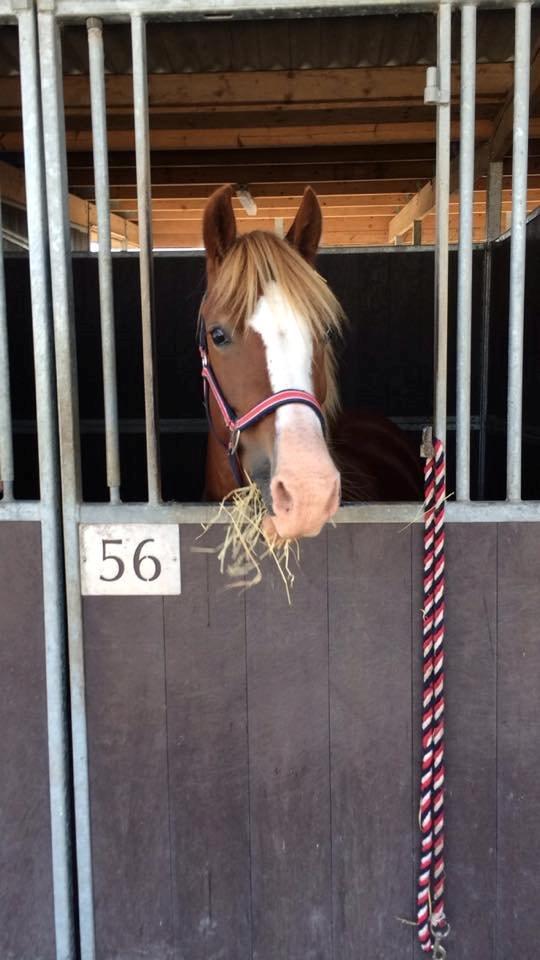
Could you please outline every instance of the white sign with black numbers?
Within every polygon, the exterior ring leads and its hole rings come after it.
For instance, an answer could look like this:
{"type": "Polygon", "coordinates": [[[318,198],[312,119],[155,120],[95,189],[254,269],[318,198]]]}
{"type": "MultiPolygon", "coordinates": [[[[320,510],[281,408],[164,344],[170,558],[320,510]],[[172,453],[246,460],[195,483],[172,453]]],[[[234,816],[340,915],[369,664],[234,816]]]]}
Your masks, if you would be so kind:
{"type": "Polygon", "coordinates": [[[178,595],[181,591],[179,526],[171,524],[129,524],[80,524],[80,537],[81,590],[83,595],[178,595]]]}

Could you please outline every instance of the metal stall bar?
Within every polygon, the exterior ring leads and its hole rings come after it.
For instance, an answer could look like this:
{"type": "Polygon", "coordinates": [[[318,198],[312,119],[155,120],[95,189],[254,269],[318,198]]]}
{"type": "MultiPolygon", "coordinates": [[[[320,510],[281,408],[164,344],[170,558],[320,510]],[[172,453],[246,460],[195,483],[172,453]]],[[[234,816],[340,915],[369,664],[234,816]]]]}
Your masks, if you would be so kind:
{"type": "Polygon", "coordinates": [[[140,254],[139,256],[143,349],[144,388],[145,402],[148,497],[149,503],[159,503],[161,498],[159,468],[157,393],[156,368],[154,350],[153,310],[153,289],[151,181],[149,134],[147,64],[146,51],[146,23],[142,17],[135,15],[131,19],[133,85],[138,217],[140,254]]]}
{"type": "Polygon", "coordinates": [[[14,468],[11,407],[10,394],[10,381],[6,301],[4,267],[2,221],[2,207],[0,198],[0,497],[3,502],[10,502],[13,498],[14,468]]]}
{"type": "Polygon", "coordinates": [[[87,21],[93,146],[95,194],[97,212],[99,284],[105,421],[106,459],[107,482],[111,502],[120,503],[120,469],[116,364],[111,237],[107,143],[106,103],[104,69],[103,32],[102,20],[91,17],[87,21]]]}
{"type": "Polygon", "coordinates": [[[512,209],[511,232],[508,364],[507,443],[507,500],[515,502],[521,500],[522,444],[522,414],[525,274],[527,187],[530,66],[531,6],[529,0],[517,0],[515,11],[514,97],[513,144],[512,165],[512,209]]]}
{"type": "Polygon", "coordinates": [[[448,270],[450,167],[451,53],[451,3],[444,2],[439,5],[437,23],[437,86],[435,103],[437,103],[436,143],[436,239],[435,262],[436,301],[435,310],[435,343],[434,347],[435,361],[434,434],[445,445],[446,439],[447,384],[448,270]]]}
{"type": "Polygon", "coordinates": [[[47,710],[53,885],[56,955],[59,960],[70,960],[76,956],[72,881],[72,873],[69,741],[67,728],[66,635],[60,492],[60,474],[54,375],[54,356],[48,262],[47,226],[38,63],[38,48],[35,12],[30,1],[18,14],[20,74],[23,128],[26,207],[33,214],[28,217],[29,256],[37,414],[44,619],[47,710]]]}
{"type": "Polygon", "coordinates": [[[83,636],[77,512],[81,499],[78,400],[73,303],[73,280],[71,272],[63,93],[61,50],[59,28],[49,0],[39,0],[38,15],[42,100],[43,112],[46,180],[58,400],[66,586],[66,604],[68,633],[76,845],[78,892],[78,915],[81,946],[81,960],[94,960],[95,950],[89,797],[83,636]]]}
{"type": "Polygon", "coordinates": [[[456,499],[461,500],[470,500],[471,351],[472,275],[473,209],[475,146],[476,28],[476,7],[468,2],[461,9],[461,42],[460,87],[461,106],[460,121],[460,156],[459,163],[460,177],[458,273],[457,326],[456,449],[456,499]]]}

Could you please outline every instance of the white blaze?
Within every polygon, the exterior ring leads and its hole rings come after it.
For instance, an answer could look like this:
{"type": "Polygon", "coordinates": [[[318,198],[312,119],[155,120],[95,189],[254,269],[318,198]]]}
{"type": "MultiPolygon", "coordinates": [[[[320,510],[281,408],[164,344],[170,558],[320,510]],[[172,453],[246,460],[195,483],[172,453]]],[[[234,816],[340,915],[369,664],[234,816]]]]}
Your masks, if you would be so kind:
{"type": "MultiPolygon", "coordinates": [[[[312,339],[306,321],[294,311],[277,284],[273,283],[268,287],[265,295],[260,298],[252,318],[248,322],[248,326],[260,335],[265,347],[268,373],[273,393],[288,389],[300,389],[313,394],[312,369],[312,339]]],[[[302,423],[306,426],[317,424],[318,431],[322,433],[320,423],[314,411],[305,405],[297,404],[287,404],[276,410],[276,427],[278,432],[283,426],[302,423]]]]}

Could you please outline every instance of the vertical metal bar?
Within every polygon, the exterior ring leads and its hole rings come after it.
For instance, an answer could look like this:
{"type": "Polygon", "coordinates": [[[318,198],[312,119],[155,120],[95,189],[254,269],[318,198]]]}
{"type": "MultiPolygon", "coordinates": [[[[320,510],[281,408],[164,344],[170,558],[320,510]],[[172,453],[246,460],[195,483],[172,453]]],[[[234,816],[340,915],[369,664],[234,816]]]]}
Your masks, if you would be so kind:
{"type": "Polygon", "coordinates": [[[133,15],[131,20],[133,85],[139,240],[140,250],[140,281],[146,428],[148,495],[150,504],[160,502],[160,494],[156,371],[154,352],[153,303],[152,223],[151,214],[151,177],[149,135],[147,68],[146,49],[146,22],[140,15],[133,15]]]}
{"type": "Polygon", "coordinates": [[[62,66],[59,28],[54,14],[47,3],[38,16],[42,97],[46,179],[58,403],[58,416],[60,440],[64,543],[66,579],[66,605],[68,629],[69,663],[78,892],[78,912],[81,960],[95,960],[95,948],[90,823],[83,637],[78,534],[78,507],[81,499],[78,398],[76,367],[75,335],[73,319],[73,283],[70,258],[70,236],[67,197],[67,172],[65,140],[62,66]]]}
{"type": "Polygon", "coordinates": [[[449,2],[439,4],[437,26],[437,53],[439,101],[437,107],[436,138],[436,239],[435,262],[436,298],[435,321],[435,375],[434,426],[435,436],[445,444],[446,439],[447,383],[448,264],[449,220],[450,152],[451,51],[451,6],[449,2]]]}
{"type": "Polygon", "coordinates": [[[515,11],[514,97],[513,144],[512,167],[512,210],[511,233],[509,334],[508,353],[507,473],[507,500],[518,502],[521,498],[523,352],[526,231],[530,63],[531,6],[528,0],[517,0],[515,11]]]}
{"type": "Polygon", "coordinates": [[[120,468],[114,315],[110,217],[105,81],[102,20],[91,18],[87,20],[89,60],[95,192],[97,215],[99,284],[105,421],[107,480],[111,502],[119,503],[120,499],[120,468]]]}
{"type": "Polygon", "coordinates": [[[502,161],[491,161],[488,168],[486,204],[486,229],[487,239],[483,256],[481,349],[479,383],[480,394],[479,401],[478,466],[478,499],[485,499],[486,460],[487,450],[487,428],[489,385],[489,347],[491,312],[492,250],[492,241],[502,233],[501,222],[502,202],[503,166],[502,161]]]}
{"type": "Polygon", "coordinates": [[[489,163],[487,178],[486,217],[486,232],[488,240],[493,240],[501,234],[502,194],[503,172],[503,165],[502,161],[493,161],[489,163]]]}
{"type": "Polygon", "coordinates": [[[56,954],[58,960],[70,960],[76,956],[72,876],[69,741],[67,727],[66,635],[60,493],[60,466],[56,420],[56,395],[54,379],[54,353],[48,263],[47,225],[38,62],[38,49],[35,11],[31,5],[18,13],[19,51],[25,174],[26,208],[32,213],[28,217],[28,231],[38,438],[46,677],[53,884],[56,954]]]}
{"type": "Polygon", "coordinates": [[[14,469],[11,406],[7,318],[4,268],[3,247],[2,205],[0,197],[0,495],[4,502],[10,502],[13,498],[14,469]]]}
{"type": "Polygon", "coordinates": [[[461,500],[470,500],[470,441],[472,279],[473,208],[475,145],[476,29],[476,7],[472,4],[465,4],[461,9],[460,128],[460,178],[457,325],[456,441],[456,499],[461,500]]]}

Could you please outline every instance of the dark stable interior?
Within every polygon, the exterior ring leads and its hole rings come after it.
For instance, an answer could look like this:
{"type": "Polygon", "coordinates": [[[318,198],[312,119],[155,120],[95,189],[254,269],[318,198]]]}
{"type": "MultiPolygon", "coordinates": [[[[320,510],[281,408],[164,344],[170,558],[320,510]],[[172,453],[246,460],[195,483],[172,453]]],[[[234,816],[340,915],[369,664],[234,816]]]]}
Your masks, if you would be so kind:
{"type": "MultiPolygon", "coordinates": [[[[422,425],[429,422],[432,410],[434,267],[433,249],[398,248],[320,253],[317,266],[345,308],[348,322],[340,351],[340,383],[344,408],[368,408],[396,419],[418,445],[422,425]]],[[[203,482],[206,435],[195,328],[199,305],[204,291],[204,259],[202,253],[168,253],[155,255],[155,308],[162,486],[165,501],[200,501],[203,482]]],[[[505,237],[491,245],[492,275],[489,303],[483,305],[485,247],[475,247],[473,263],[472,360],[472,494],[474,499],[505,499],[507,336],[510,239],[505,237]],[[479,459],[479,445],[482,385],[487,386],[486,448],[483,465],[479,459]]],[[[113,259],[123,501],[143,501],[146,497],[146,471],[138,264],[137,254],[121,254],[113,259]]],[[[84,500],[108,500],[106,484],[97,256],[91,253],[73,257],[84,500]]],[[[39,495],[28,259],[23,255],[6,256],[6,277],[16,468],[16,498],[33,499],[39,495]]],[[[523,498],[540,500],[540,275],[540,216],[528,223],[525,321],[523,498]]],[[[453,491],[455,462],[455,364],[457,251],[450,251],[448,491],[453,491]]]]}

